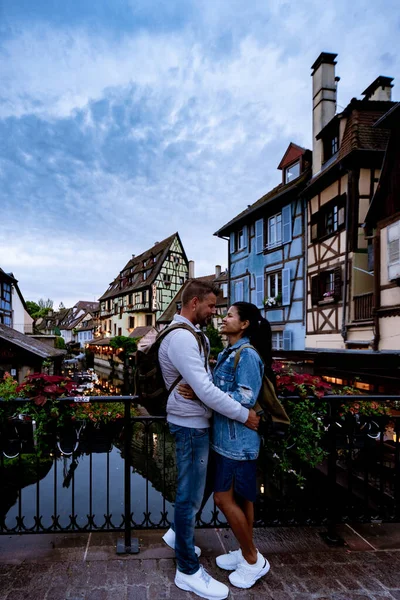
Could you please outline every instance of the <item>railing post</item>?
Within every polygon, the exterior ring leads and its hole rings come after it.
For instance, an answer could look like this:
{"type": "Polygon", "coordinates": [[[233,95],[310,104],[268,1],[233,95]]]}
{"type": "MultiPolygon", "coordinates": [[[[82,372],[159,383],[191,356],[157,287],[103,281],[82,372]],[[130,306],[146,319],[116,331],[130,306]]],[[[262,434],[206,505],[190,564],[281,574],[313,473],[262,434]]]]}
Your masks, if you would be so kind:
{"type": "Polygon", "coordinates": [[[116,552],[118,555],[123,554],[132,554],[139,553],[139,542],[137,537],[132,539],[131,534],[131,475],[130,454],[132,435],[131,410],[131,400],[125,399],[124,402],[125,407],[124,416],[124,539],[119,539],[117,542],[116,552]]]}
{"type": "Polygon", "coordinates": [[[329,450],[328,461],[328,495],[329,499],[328,514],[328,524],[327,531],[321,534],[326,543],[333,546],[343,546],[345,542],[339,535],[336,528],[337,520],[337,500],[336,495],[337,489],[336,474],[337,476],[336,461],[336,432],[337,410],[336,402],[331,400],[329,403],[330,405],[330,425],[328,431],[328,446],[329,450]]]}

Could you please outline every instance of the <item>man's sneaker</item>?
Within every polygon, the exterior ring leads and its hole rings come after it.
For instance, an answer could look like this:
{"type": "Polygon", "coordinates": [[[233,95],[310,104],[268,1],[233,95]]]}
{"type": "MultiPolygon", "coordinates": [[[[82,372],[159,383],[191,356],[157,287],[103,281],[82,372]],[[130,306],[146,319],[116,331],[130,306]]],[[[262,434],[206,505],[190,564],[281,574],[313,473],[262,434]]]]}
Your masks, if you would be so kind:
{"type": "Polygon", "coordinates": [[[221,555],[216,557],[216,563],[219,568],[226,570],[235,570],[243,559],[243,557],[241,549],[237,549],[239,550],[230,551],[226,554],[221,555]]]}
{"type": "Polygon", "coordinates": [[[266,574],[270,568],[269,562],[257,551],[257,562],[253,565],[248,563],[244,558],[239,564],[236,570],[229,575],[229,580],[233,586],[246,589],[253,586],[257,580],[266,574]]]}
{"type": "Polygon", "coordinates": [[[177,570],[175,578],[175,585],[182,590],[189,591],[203,598],[210,600],[223,600],[227,598],[229,594],[229,588],[224,584],[216,580],[209,575],[201,565],[199,569],[195,574],[191,575],[184,574],[177,570]]]}
{"type": "MultiPolygon", "coordinates": [[[[176,535],[173,529],[169,528],[162,538],[165,543],[171,548],[175,551],[175,541],[176,535]]],[[[195,552],[198,557],[201,555],[201,550],[199,547],[195,546],[195,552]]]]}

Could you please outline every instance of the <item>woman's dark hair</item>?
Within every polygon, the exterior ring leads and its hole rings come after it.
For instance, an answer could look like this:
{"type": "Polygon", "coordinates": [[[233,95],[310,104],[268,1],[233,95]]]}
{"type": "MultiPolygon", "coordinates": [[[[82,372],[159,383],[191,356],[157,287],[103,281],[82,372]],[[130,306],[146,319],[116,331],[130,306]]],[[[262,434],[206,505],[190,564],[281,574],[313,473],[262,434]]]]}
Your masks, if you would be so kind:
{"type": "Polygon", "coordinates": [[[261,314],[259,309],[254,304],[240,301],[234,303],[232,306],[236,307],[239,317],[241,321],[249,320],[249,326],[243,334],[248,336],[252,345],[256,348],[262,358],[267,369],[270,369],[272,362],[272,333],[270,323],[261,314]]]}

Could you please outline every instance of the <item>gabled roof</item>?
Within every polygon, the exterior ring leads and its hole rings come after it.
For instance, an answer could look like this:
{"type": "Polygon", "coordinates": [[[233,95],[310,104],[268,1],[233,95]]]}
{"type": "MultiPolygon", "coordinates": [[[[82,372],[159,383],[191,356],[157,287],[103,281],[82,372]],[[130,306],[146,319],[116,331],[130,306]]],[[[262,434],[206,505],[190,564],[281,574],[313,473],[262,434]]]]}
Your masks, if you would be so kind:
{"type": "Polygon", "coordinates": [[[43,358],[52,358],[65,355],[66,351],[53,348],[47,344],[39,341],[16,330],[6,326],[7,325],[0,324],[0,339],[15,345],[25,350],[43,358]]]}
{"type": "Polygon", "coordinates": [[[134,338],[141,338],[148,334],[151,330],[155,330],[156,329],[152,326],[140,326],[136,328],[130,333],[129,337],[134,338]]]}
{"type": "Polygon", "coordinates": [[[303,148],[292,142],[291,142],[288,147],[285,153],[278,166],[278,170],[282,170],[282,169],[296,160],[307,152],[307,149],[303,148]]]}
{"type": "MultiPolygon", "coordinates": [[[[170,303],[164,312],[156,322],[162,324],[167,324],[171,322],[173,318],[177,311],[177,305],[181,300],[182,295],[183,291],[187,286],[193,279],[188,279],[182,286],[170,303]]],[[[228,281],[228,275],[227,271],[221,273],[220,277],[216,277],[215,274],[196,278],[194,279],[196,280],[209,283],[214,283],[218,286],[228,281]]],[[[217,298],[216,306],[226,306],[227,302],[227,299],[223,297],[221,293],[217,298]]]]}
{"type": "Polygon", "coordinates": [[[159,274],[163,264],[168,255],[169,248],[176,237],[177,237],[183,253],[184,259],[187,263],[187,258],[182,245],[178,231],[161,242],[157,242],[154,246],[137,256],[133,256],[110,285],[106,292],[99,298],[100,301],[143,289],[148,288],[154,281],[159,274]],[[143,280],[143,274],[146,270],[147,278],[143,280]]]}
{"type": "Polygon", "coordinates": [[[286,201],[285,196],[289,196],[291,193],[300,192],[304,187],[311,175],[311,169],[307,168],[298,178],[286,184],[281,183],[274,188],[231,220],[217,231],[214,235],[222,237],[228,234],[237,226],[239,222],[246,222],[247,217],[254,216],[255,213],[278,200],[286,201]]]}

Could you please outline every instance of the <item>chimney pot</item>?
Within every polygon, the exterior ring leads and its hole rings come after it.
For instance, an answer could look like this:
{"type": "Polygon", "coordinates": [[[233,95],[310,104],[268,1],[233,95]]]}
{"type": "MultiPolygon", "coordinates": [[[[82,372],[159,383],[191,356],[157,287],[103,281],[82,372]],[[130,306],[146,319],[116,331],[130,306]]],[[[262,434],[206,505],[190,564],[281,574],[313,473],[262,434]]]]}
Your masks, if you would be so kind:
{"type": "Polygon", "coordinates": [[[378,76],[366,89],[362,94],[365,101],[391,101],[391,90],[393,87],[393,83],[392,85],[393,78],[382,76],[378,76]]]}
{"type": "Polygon", "coordinates": [[[221,274],[221,267],[220,265],[216,265],[215,270],[215,275],[217,279],[221,274]]]}
{"type": "Polygon", "coordinates": [[[195,277],[194,272],[195,274],[195,264],[193,260],[190,260],[189,263],[189,279],[193,279],[195,277]]]}
{"type": "Polygon", "coordinates": [[[322,52],[312,66],[313,92],[313,176],[321,170],[323,158],[323,141],[315,138],[335,115],[336,109],[337,83],[338,79],[335,75],[335,67],[337,54],[322,52]]]}

